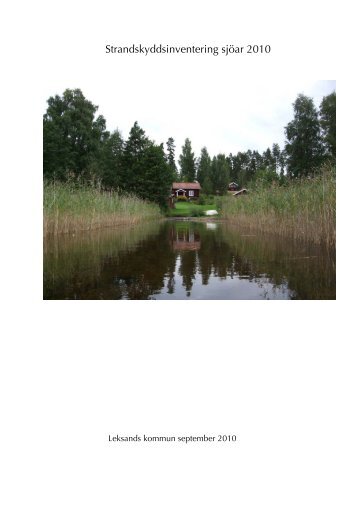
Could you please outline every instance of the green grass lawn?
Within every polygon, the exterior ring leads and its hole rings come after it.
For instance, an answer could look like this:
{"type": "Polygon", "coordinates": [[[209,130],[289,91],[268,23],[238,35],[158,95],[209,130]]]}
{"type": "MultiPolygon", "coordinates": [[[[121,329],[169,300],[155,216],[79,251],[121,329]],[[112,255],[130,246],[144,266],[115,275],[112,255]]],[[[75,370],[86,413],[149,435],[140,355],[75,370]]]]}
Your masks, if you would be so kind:
{"type": "Polygon", "coordinates": [[[201,205],[193,203],[183,202],[176,202],[175,207],[169,210],[168,216],[175,217],[192,217],[205,216],[205,211],[215,209],[215,205],[211,204],[212,205],[201,205]]]}

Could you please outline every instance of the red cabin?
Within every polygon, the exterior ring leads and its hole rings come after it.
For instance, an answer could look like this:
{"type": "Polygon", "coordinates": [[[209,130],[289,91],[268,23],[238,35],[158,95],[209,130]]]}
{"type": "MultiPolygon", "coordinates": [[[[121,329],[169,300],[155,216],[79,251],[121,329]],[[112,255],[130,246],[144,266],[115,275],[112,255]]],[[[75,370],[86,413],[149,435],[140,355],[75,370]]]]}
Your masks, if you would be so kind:
{"type": "Polygon", "coordinates": [[[184,196],[189,199],[197,199],[199,196],[201,188],[200,183],[196,182],[176,182],[172,184],[172,193],[176,198],[182,196],[184,196]]]}

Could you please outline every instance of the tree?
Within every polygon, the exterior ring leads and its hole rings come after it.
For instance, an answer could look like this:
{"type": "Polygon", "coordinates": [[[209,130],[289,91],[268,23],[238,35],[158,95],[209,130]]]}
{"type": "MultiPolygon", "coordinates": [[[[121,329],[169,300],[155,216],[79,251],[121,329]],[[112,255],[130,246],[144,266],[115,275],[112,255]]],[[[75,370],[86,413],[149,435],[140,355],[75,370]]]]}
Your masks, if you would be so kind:
{"type": "Polygon", "coordinates": [[[103,144],[101,156],[101,168],[99,176],[104,187],[108,189],[116,188],[117,189],[122,186],[123,178],[122,172],[123,168],[123,157],[124,141],[119,131],[115,130],[103,144]]]}
{"type": "Polygon", "coordinates": [[[246,161],[247,159],[246,167],[246,182],[253,180],[257,171],[262,167],[263,161],[262,157],[258,151],[256,150],[247,150],[246,155],[246,161]]]}
{"type": "Polygon", "coordinates": [[[281,151],[279,145],[276,143],[274,143],[272,147],[272,155],[274,163],[274,167],[276,172],[279,173],[280,167],[281,155],[281,151]]]}
{"type": "Polygon", "coordinates": [[[202,147],[201,154],[198,163],[197,176],[197,180],[203,188],[204,182],[206,179],[210,179],[211,173],[210,175],[211,169],[211,159],[209,155],[208,151],[206,147],[202,147]]]}
{"type": "Polygon", "coordinates": [[[169,167],[172,174],[172,181],[177,181],[178,179],[178,173],[175,160],[175,149],[174,138],[170,137],[167,142],[167,151],[168,153],[167,158],[169,167]]]}
{"type": "Polygon", "coordinates": [[[320,125],[322,130],[325,149],[327,155],[335,160],[336,154],[336,92],[334,91],[329,95],[323,98],[320,107],[320,125]]]}
{"type": "Polygon", "coordinates": [[[270,171],[272,170],[276,170],[275,163],[275,159],[272,153],[270,148],[267,148],[266,152],[265,150],[262,156],[262,166],[264,166],[259,168],[261,169],[265,169],[270,171]]]}
{"type": "Polygon", "coordinates": [[[163,145],[158,146],[148,139],[143,129],[142,130],[136,121],[131,130],[123,152],[122,187],[125,191],[135,194],[142,198],[156,202],[162,206],[166,205],[169,195],[172,182],[172,172],[167,162],[164,150],[163,145]]]}
{"type": "Polygon", "coordinates": [[[48,98],[48,108],[43,117],[43,168],[45,177],[55,177],[59,179],[65,179],[68,174],[88,176],[91,171],[97,171],[102,143],[107,139],[109,134],[106,130],[106,122],[102,114],[95,118],[98,107],[85,98],[80,89],[66,89],[62,97],[58,95],[48,98]]]}
{"type": "Polygon", "coordinates": [[[140,175],[138,180],[140,184],[140,188],[137,187],[136,193],[141,197],[148,200],[154,201],[162,207],[166,207],[171,187],[173,181],[172,176],[172,172],[166,161],[163,145],[158,146],[151,142],[144,151],[140,166],[141,165],[140,175]]]}
{"type": "Polygon", "coordinates": [[[248,175],[250,158],[249,157],[248,152],[238,152],[234,159],[234,175],[233,181],[237,182],[240,187],[244,187],[250,179],[248,175]]]}
{"type": "Polygon", "coordinates": [[[184,145],[182,148],[182,153],[179,158],[179,162],[181,169],[181,180],[188,182],[193,182],[196,176],[195,171],[195,158],[192,149],[190,140],[186,137],[184,145]]]}
{"type": "Polygon", "coordinates": [[[230,174],[230,170],[228,162],[224,154],[219,154],[213,158],[211,166],[211,178],[213,186],[215,192],[222,195],[226,193],[228,186],[230,174]]]}
{"type": "Polygon", "coordinates": [[[293,105],[294,109],[294,118],[285,128],[285,132],[287,140],[285,149],[287,160],[287,170],[289,175],[295,177],[306,176],[314,173],[320,166],[323,160],[323,145],[321,140],[318,113],[315,107],[312,99],[300,93],[293,105]]]}
{"type": "Polygon", "coordinates": [[[136,193],[140,192],[142,187],[141,175],[144,152],[151,144],[143,129],[140,128],[137,121],[136,121],[130,131],[128,139],[125,144],[123,155],[122,188],[126,191],[136,193]]]}
{"type": "Polygon", "coordinates": [[[279,174],[275,171],[274,167],[268,167],[266,168],[260,168],[260,169],[256,171],[255,176],[254,182],[256,185],[268,187],[272,185],[274,182],[278,183],[280,179],[279,174]]]}
{"type": "Polygon", "coordinates": [[[231,152],[227,158],[227,159],[229,167],[229,178],[230,182],[236,182],[236,168],[237,170],[236,163],[236,158],[231,152]]]}

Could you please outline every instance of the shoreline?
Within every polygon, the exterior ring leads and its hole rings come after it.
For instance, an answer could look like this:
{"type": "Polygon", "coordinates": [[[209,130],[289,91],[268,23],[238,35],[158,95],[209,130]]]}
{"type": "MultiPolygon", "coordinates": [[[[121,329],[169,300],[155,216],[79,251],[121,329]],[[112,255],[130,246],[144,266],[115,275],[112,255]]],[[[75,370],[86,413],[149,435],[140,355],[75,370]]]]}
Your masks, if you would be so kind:
{"type": "MultiPolygon", "coordinates": [[[[147,219],[137,218],[129,219],[126,217],[108,222],[95,222],[89,223],[86,227],[68,228],[63,226],[58,228],[45,229],[44,225],[43,239],[63,235],[67,236],[79,233],[88,233],[105,229],[111,229],[131,227],[135,227],[156,222],[186,222],[209,223],[215,223],[222,224],[234,227],[246,233],[248,232],[257,235],[272,236],[325,245],[331,249],[336,249],[335,234],[333,238],[328,236],[323,239],[312,232],[316,231],[316,226],[313,222],[311,233],[300,228],[296,228],[291,220],[291,227],[288,227],[289,219],[284,219],[280,220],[277,218],[272,219],[269,223],[258,216],[254,223],[251,216],[247,221],[245,215],[241,221],[234,218],[222,217],[218,216],[214,217],[153,217],[147,219]]],[[[71,222],[73,227],[74,221],[71,222]]]]}

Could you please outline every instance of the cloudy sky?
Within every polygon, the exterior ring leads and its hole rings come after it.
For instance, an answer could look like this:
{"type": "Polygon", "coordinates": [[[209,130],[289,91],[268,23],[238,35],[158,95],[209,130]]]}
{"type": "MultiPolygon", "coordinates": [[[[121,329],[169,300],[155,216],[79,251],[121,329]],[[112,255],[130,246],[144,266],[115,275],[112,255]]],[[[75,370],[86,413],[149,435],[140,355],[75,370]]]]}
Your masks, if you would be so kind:
{"type": "MultiPolygon", "coordinates": [[[[181,80],[180,85],[170,86],[168,79],[159,87],[157,78],[147,83],[144,92],[143,83],[131,80],[119,84],[115,81],[102,87],[95,83],[68,83],[68,87],[80,87],[87,98],[100,107],[98,111],[107,119],[107,128],[112,131],[117,127],[126,138],[131,127],[136,120],[151,139],[159,143],[164,142],[171,136],[175,139],[177,158],[186,137],[190,138],[196,156],[198,156],[202,147],[206,145],[211,155],[222,152],[227,154],[249,149],[257,149],[261,152],[276,141],[284,147],[284,128],[293,116],[292,104],[299,93],[303,93],[313,98],[318,107],[323,97],[335,89],[335,81],[312,81],[308,80],[284,82],[280,80],[259,80],[252,82],[248,80],[228,80],[218,86],[217,80],[211,81],[207,74],[196,80],[181,80]]],[[[63,92],[63,89],[49,90],[49,95],[63,92]]]]}

